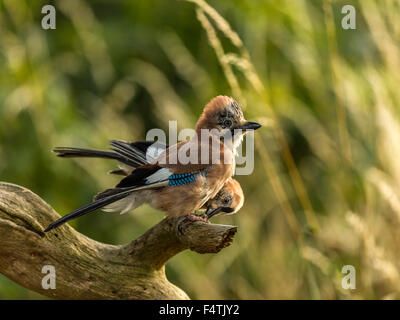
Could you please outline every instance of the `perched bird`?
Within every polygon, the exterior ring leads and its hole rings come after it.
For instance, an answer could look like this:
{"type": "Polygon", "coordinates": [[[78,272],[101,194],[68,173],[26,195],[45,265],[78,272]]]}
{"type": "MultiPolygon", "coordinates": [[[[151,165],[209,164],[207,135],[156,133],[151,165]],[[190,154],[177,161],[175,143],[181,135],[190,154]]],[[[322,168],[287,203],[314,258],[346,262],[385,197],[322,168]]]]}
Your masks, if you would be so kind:
{"type": "MultiPolygon", "coordinates": [[[[57,156],[70,158],[75,157],[90,157],[112,159],[120,162],[119,169],[110,171],[111,174],[117,174],[125,176],[129,175],[134,169],[142,165],[150,163],[149,161],[160,155],[169,145],[158,142],[148,141],[139,141],[130,143],[114,140],[110,145],[121,145],[126,144],[135,148],[138,155],[141,154],[141,157],[137,156],[134,159],[128,156],[124,158],[116,151],[106,151],[76,148],[60,147],[56,148],[52,151],[57,152],[57,156]]],[[[208,200],[203,207],[207,219],[220,214],[233,214],[239,211],[243,205],[244,201],[244,196],[243,191],[238,181],[230,177],[214,198],[208,200]]]]}
{"type": "MultiPolygon", "coordinates": [[[[202,208],[209,199],[213,198],[233,174],[235,169],[234,156],[246,130],[254,130],[262,126],[257,123],[245,120],[242,110],[236,101],[232,98],[224,96],[218,96],[209,102],[204,109],[196,125],[196,134],[193,138],[168,147],[152,161],[148,163],[138,145],[117,141],[112,141],[113,151],[102,153],[102,157],[118,160],[122,164],[136,169],[125,173],[129,174],[115,187],[102,192],[95,196],[94,201],[75,210],[49,225],[45,232],[57,227],[70,220],[101,208],[105,211],[128,211],[146,203],[154,208],[165,212],[170,216],[181,216],[190,214],[202,208]],[[229,133],[232,138],[230,143],[225,142],[229,133]],[[186,161],[189,155],[190,161],[186,161]]],[[[81,149],[81,156],[100,156],[99,151],[93,151],[81,149]]],[[[68,152],[64,151],[64,156],[68,157],[68,152]]],[[[74,152],[72,147],[69,152],[74,152]]]]}
{"type": "Polygon", "coordinates": [[[214,216],[221,214],[233,214],[239,211],[243,205],[244,201],[244,195],[241,187],[238,181],[230,177],[214,198],[210,199],[205,205],[206,209],[205,215],[209,219],[214,216]]]}

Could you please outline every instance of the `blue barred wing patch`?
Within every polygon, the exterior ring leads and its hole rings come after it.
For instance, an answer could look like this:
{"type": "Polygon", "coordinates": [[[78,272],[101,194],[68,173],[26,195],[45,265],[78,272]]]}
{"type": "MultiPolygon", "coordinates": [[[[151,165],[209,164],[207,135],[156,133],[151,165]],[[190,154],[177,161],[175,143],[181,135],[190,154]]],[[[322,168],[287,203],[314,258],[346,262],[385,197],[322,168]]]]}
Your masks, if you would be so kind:
{"type": "Polygon", "coordinates": [[[198,170],[200,171],[189,172],[191,173],[177,174],[173,174],[168,177],[169,182],[168,185],[171,186],[177,186],[184,185],[195,182],[200,175],[205,176],[206,174],[206,170],[198,170]]]}

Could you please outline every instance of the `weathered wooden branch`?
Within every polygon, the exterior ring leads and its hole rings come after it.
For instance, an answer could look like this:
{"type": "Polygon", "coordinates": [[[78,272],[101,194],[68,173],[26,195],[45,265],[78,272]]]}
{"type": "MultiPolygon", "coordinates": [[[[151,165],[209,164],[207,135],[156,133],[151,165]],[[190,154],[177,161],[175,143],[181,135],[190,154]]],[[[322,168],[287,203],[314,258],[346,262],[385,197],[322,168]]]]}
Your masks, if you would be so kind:
{"type": "Polygon", "coordinates": [[[166,218],[135,240],[126,245],[111,245],[100,243],[81,234],[68,225],[64,225],[45,234],[43,231],[48,224],[60,217],[52,208],[39,197],[25,188],[12,184],[0,182],[0,273],[26,288],[52,298],[61,299],[189,299],[186,293],[169,282],[166,277],[164,265],[173,256],[187,248],[199,253],[216,253],[230,244],[237,228],[232,226],[214,224],[197,221],[193,222],[183,218],[166,218]],[[56,271],[56,289],[42,289],[42,280],[44,276],[41,269],[46,265],[53,265],[56,271]]]}

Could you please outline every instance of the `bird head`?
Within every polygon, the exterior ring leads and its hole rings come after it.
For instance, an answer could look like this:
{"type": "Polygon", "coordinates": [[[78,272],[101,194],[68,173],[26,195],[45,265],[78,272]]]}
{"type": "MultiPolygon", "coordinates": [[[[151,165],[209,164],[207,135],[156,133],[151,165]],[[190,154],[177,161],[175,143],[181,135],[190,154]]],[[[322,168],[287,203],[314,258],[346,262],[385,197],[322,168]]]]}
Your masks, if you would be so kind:
{"type": "Polygon", "coordinates": [[[201,129],[216,130],[223,135],[228,132],[233,136],[236,134],[244,135],[249,130],[256,130],[262,126],[256,122],[250,122],[245,119],[241,108],[237,102],[232,98],[227,96],[217,96],[208,103],[205,107],[202,114],[197,122],[196,131],[200,131],[201,129]]]}
{"type": "Polygon", "coordinates": [[[238,181],[232,178],[230,178],[214,198],[209,200],[206,205],[207,207],[206,214],[208,219],[216,215],[221,214],[233,214],[239,211],[243,205],[244,201],[244,195],[241,187],[238,181]]]}

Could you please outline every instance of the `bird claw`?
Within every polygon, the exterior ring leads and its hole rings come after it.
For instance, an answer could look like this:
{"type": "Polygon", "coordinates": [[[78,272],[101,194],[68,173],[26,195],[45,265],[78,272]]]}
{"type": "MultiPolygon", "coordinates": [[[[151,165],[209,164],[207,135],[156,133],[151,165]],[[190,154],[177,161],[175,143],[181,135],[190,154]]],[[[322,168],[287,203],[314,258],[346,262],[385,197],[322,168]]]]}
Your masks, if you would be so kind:
{"type": "Polygon", "coordinates": [[[208,218],[206,214],[197,215],[195,214],[190,214],[185,217],[188,219],[188,220],[193,222],[196,221],[208,222],[208,218]]]}

